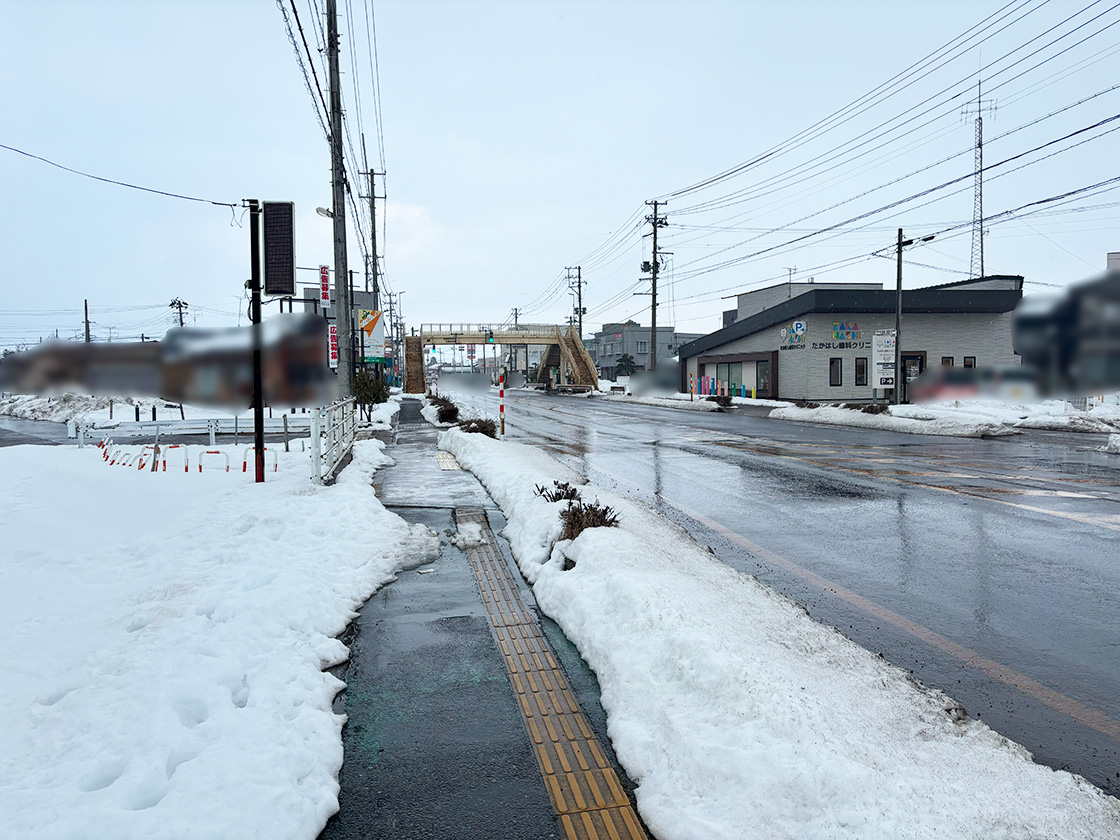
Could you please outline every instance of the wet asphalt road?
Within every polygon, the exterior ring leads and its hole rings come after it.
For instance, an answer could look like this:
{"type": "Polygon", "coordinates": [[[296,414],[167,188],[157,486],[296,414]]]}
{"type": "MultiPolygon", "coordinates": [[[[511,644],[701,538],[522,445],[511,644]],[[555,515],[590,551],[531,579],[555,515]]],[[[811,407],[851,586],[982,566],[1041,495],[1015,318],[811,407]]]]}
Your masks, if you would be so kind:
{"type": "MultiPolygon", "coordinates": [[[[1115,796],[1120,791],[1120,458],[1092,451],[1105,436],[1043,433],[988,440],[905,435],[768,420],[757,412],[704,413],[513,391],[507,394],[508,438],[541,445],[593,481],[643,499],[691,531],[729,565],[753,575],[807,607],[813,616],[958,700],[968,712],[1029,749],[1039,762],[1081,774],[1115,796]]],[[[496,413],[496,399],[471,394],[460,401],[496,413]]]]}

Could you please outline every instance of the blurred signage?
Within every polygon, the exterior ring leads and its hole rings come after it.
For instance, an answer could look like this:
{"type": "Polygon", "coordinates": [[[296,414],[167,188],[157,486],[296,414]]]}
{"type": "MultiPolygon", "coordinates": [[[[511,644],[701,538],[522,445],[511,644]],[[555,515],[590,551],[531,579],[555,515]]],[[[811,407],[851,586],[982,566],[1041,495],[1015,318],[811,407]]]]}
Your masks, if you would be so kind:
{"type": "Polygon", "coordinates": [[[276,295],[293,296],[295,292],[294,213],[294,202],[263,202],[263,204],[263,221],[264,291],[265,295],[276,295]]]}
{"type": "Polygon", "coordinates": [[[330,297],[330,287],[329,266],[325,265],[320,265],[319,269],[320,273],[320,301],[324,306],[329,305],[330,297]]]}
{"type": "Polygon", "coordinates": [[[873,377],[872,382],[872,388],[895,388],[895,362],[896,330],[876,330],[872,342],[873,377]]]}

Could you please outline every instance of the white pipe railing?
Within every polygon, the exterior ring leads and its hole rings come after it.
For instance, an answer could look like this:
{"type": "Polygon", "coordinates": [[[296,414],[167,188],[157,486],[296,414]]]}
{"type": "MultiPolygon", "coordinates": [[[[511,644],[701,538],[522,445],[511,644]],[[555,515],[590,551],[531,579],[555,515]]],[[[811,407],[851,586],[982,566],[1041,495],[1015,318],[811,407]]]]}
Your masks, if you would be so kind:
{"type": "Polygon", "coordinates": [[[356,436],[356,407],[354,398],[348,398],[311,412],[311,443],[312,481],[317,484],[322,484],[332,479],[346,456],[351,450],[356,436]]]}

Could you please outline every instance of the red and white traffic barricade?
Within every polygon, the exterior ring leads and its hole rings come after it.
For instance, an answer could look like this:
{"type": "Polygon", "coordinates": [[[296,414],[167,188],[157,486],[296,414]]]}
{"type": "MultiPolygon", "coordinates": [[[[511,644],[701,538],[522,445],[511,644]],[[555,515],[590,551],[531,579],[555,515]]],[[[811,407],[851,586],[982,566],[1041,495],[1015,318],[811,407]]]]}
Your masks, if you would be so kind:
{"type": "Polygon", "coordinates": [[[167,454],[170,449],[182,449],[184,460],[184,472],[189,474],[188,453],[188,449],[186,445],[180,444],[173,444],[164,447],[162,457],[162,465],[163,471],[167,472],[167,454]]]}
{"type": "Polygon", "coordinates": [[[147,464],[146,459],[148,451],[151,450],[153,459],[157,457],[156,447],[153,445],[142,446],[141,451],[137,460],[137,470],[143,470],[147,464]]]}
{"type": "Polygon", "coordinates": [[[225,471],[229,473],[230,467],[230,460],[228,454],[219,450],[204,450],[199,453],[198,464],[198,471],[202,473],[202,461],[204,456],[211,455],[219,455],[225,458],[225,471]]]}
{"type": "MultiPolygon", "coordinates": [[[[264,449],[266,460],[268,453],[272,455],[274,469],[274,473],[278,471],[278,453],[273,449],[266,446],[264,449]]],[[[255,452],[256,448],[254,444],[254,446],[245,447],[243,455],[243,472],[247,472],[248,457],[250,452],[255,452]]]]}

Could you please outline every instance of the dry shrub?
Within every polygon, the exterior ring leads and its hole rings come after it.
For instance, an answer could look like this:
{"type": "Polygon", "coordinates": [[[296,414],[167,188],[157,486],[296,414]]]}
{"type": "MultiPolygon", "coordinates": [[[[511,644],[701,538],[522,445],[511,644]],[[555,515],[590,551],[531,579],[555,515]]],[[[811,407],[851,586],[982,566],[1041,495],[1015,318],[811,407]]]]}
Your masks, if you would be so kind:
{"type": "Polygon", "coordinates": [[[706,397],[706,401],[714,402],[721,407],[726,408],[732,406],[732,400],[730,396],[724,395],[714,395],[706,397]]]}
{"type": "Polygon", "coordinates": [[[570,502],[566,510],[561,513],[561,518],[564,526],[561,536],[561,540],[574,539],[587,528],[602,527],[618,527],[618,514],[610,507],[595,503],[587,504],[581,501],[570,502]]]}
{"type": "Polygon", "coordinates": [[[565,501],[578,501],[580,497],[578,489],[566,482],[554,481],[553,483],[554,487],[550,489],[542,486],[536,486],[536,494],[550,502],[565,501]]]}
{"type": "Polygon", "coordinates": [[[459,408],[450,399],[440,396],[431,396],[428,401],[437,406],[437,418],[440,423],[457,423],[459,420],[459,408]]]}
{"type": "Polygon", "coordinates": [[[495,423],[492,419],[480,418],[470,418],[459,422],[458,427],[463,431],[469,433],[478,433],[483,434],[491,438],[497,439],[497,427],[495,423]]]}
{"type": "Polygon", "coordinates": [[[796,400],[794,403],[795,407],[812,409],[819,408],[821,404],[820,403],[803,400],[796,400]]]}
{"type": "Polygon", "coordinates": [[[881,404],[866,404],[861,407],[861,411],[868,414],[877,415],[887,413],[889,409],[889,404],[879,403],[881,404]]]}

